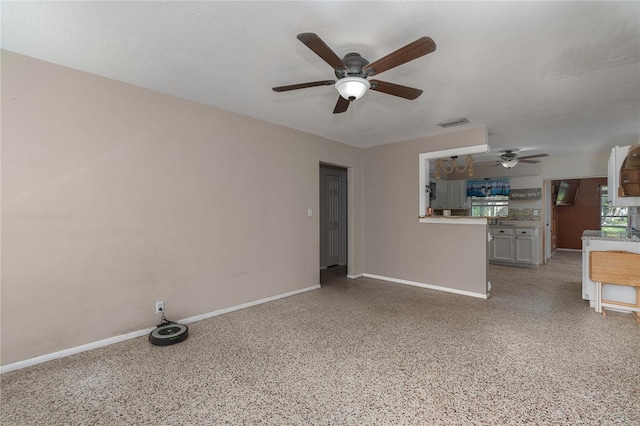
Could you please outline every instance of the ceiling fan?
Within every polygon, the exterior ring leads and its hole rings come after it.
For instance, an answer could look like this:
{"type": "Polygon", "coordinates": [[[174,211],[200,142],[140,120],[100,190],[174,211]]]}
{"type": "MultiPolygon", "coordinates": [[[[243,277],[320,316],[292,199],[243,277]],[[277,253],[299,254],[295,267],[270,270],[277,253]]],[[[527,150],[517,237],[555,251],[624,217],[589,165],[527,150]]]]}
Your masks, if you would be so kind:
{"type": "Polygon", "coordinates": [[[334,114],[346,112],[351,102],[362,97],[369,89],[411,100],[415,99],[422,94],[422,90],[397,84],[376,80],[367,80],[367,78],[383,72],[435,51],[436,47],[435,43],[431,38],[424,36],[382,58],[370,63],[358,53],[348,53],[341,59],[330,49],[316,33],[300,33],[297,38],[333,68],[337,80],[325,80],[275,87],[274,91],[281,92],[319,86],[334,85],[340,94],[333,112],[334,114]]]}
{"type": "Polygon", "coordinates": [[[540,154],[520,157],[517,153],[512,150],[505,150],[504,153],[498,156],[499,159],[494,166],[502,165],[504,167],[509,169],[515,167],[519,162],[526,163],[539,163],[540,161],[536,160],[532,160],[533,158],[548,157],[548,154],[540,154]]]}

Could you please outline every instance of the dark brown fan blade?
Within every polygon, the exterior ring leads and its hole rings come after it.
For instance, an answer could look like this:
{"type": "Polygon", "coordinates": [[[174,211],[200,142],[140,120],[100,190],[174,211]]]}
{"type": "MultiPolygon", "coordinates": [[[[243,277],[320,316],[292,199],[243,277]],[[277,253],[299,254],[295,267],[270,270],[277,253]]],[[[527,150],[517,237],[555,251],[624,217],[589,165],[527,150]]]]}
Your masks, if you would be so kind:
{"type": "Polygon", "coordinates": [[[522,160],[520,157],[518,160],[519,163],[526,163],[533,164],[540,163],[540,161],[534,160],[522,160]]]}
{"type": "Polygon", "coordinates": [[[340,70],[338,69],[346,70],[346,66],[342,61],[324,41],[315,33],[302,33],[297,35],[298,39],[327,63],[335,69],[333,70],[340,70]]]}
{"type": "Polygon", "coordinates": [[[422,90],[414,88],[386,82],[377,80],[371,80],[371,90],[373,90],[400,97],[411,100],[418,98],[423,92],[422,90]]]}
{"type": "Polygon", "coordinates": [[[424,36],[413,42],[395,51],[390,54],[363,67],[363,74],[367,76],[375,75],[430,53],[436,50],[435,42],[429,37],[424,36]]]}
{"type": "Polygon", "coordinates": [[[539,155],[534,155],[518,157],[518,160],[530,159],[533,158],[547,157],[550,155],[546,154],[537,154],[539,155]]]}
{"type": "Polygon", "coordinates": [[[347,111],[350,104],[350,101],[346,99],[341,96],[339,96],[339,97],[333,112],[335,114],[342,113],[347,111]]]}
{"type": "Polygon", "coordinates": [[[296,84],[285,86],[281,86],[272,88],[272,90],[277,92],[281,92],[300,89],[319,86],[331,85],[335,84],[335,80],[326,80],[324,81],[319,81],[304,83],[296,84]]]}

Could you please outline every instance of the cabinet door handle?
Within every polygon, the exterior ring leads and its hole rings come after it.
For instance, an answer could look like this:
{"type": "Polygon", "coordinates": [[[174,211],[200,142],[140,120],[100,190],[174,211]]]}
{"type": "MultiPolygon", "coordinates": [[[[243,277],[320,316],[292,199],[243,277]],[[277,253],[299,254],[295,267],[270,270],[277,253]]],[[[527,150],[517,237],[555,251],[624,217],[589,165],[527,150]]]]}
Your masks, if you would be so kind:
{"type": "Polygon", "coordinates": [[[504,233],[504,231],[502,230],[498,231],[501,233],[504,233]]]}
{"type": "Polygon", "coordinates": [[[526,234],[526,231],[521,231],[522,234],[526,234]]]}

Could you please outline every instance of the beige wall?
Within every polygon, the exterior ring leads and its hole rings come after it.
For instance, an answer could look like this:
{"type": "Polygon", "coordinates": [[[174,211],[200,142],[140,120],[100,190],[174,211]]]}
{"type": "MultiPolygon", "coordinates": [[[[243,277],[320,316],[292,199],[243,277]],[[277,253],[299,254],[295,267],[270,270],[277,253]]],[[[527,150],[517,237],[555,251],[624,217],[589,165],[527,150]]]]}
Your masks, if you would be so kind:
{"type": "MultiPolygon", "coordinates": [[[[168,318],[181,319],[319,284],[318,166],[322,162],[351,167],[349,216],[350,273],[363,273],[362,176],[362,150],[293,130],[3,51],[2,61],[2,365],[154,326],[159,318],[153,313],[155,301],[165,300],[168,318]],[[315,214],[308,218],[307,209],[312,208],[315,214]]],[[[415,203],[417,179],[410,185],[415,203]]]]}
{"type": "Polygon", "coordinates": [[[482,127],[368,149],[364,153],[364,200],[365,271],[370,274],[477,293],[485,295],[487,278],[486,225],[443,225],[418,222],[419,200],[418,155],[422,153],[461,147],[486,144],[486,129],[482,127]]]}
{"type": "Polygon", "coordinates": [[[151,327],[159,321],[153,312],[155,301],[164,300],[169,319],[190,317],[313,286],[319,283],[319,162],[348,167],[349,206],[348,211],[349,274],[372,274],[484,294],[486,286],[485,226],[418,224],[418,153],[486,143],[486,128],[477,128],[363,150],[304,133],[4,51],[2,55],[2,251],[1,292],[2,366],[12,363],[151,327]],[[315,214],[308,218],[306,209],[312,208],[315,214]]]}

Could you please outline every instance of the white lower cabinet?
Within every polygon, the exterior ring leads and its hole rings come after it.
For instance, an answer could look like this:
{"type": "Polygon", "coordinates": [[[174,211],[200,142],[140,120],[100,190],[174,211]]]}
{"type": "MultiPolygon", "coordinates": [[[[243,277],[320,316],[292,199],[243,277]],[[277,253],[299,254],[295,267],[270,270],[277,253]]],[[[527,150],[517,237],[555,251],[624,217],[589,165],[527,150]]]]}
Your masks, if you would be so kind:
{"type": "Polygon", "coordinates": [[[513,229],[500,229],[491,230],[490,255],[488,260],[499,261],[512,262],[514,258],[514,246],[513,229]]]}
{"type": "Polygon", "coordinates": [[[529,228],[495,227],[491,226],[490,229],[491,238],[490,242],[489,259],[492,263],[511,264],[518,266],[537,266],[540,264],[539,235],[538,228],[529,228]]]}
{"type": "Polygon", "coordinates": [[[515,235],[515,262],[524,263],[531,263],[535,264],[539,263],[537,260],[537,246],[535,236],[535,228],[529,229],[517,229],[515,235]]]}

